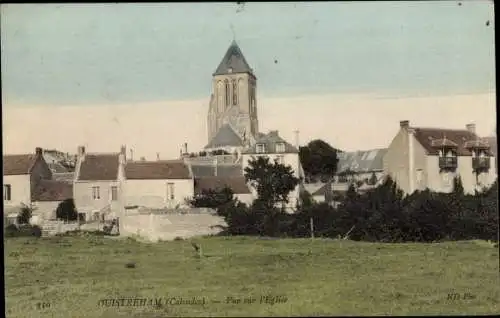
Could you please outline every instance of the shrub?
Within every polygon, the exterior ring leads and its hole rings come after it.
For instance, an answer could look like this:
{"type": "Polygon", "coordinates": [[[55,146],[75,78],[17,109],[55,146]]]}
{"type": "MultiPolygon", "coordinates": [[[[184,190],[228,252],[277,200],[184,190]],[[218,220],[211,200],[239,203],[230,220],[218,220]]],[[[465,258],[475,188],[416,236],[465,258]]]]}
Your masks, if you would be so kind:
{"type": "Polygon", "coordinates": [[[8,237],[36,237],[38,238],[42,236],[42,231],[40,227],[36,225],[23,224],[18,227],[12,224],[6,227],[5,236],[8,237]]]}
{"type": "Polygon", "coordinates": [[[27,207],[22,207],[20,212],[18,216],[17,217],[17,223],[20,224],[29,224],[29,222],[32,216],[32,212],[31,208],[27,207]]]}
{"type": "Polygon", "coordinates": [[[60,202],[56,210],[56,218],[60,220],[63,220],[74,221],[78,220],[78,213],[75,206],[74,201],[73,199],[67,199],[61,202],[60,202]]]}

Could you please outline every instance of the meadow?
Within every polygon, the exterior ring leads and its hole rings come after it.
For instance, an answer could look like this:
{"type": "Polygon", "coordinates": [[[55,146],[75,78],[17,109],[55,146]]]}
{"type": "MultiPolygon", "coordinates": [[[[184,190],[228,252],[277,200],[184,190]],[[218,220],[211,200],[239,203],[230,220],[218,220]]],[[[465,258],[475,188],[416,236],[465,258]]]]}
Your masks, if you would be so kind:
{"type": "Polygon", "coordinates": [[[386,244],[324,239],[269,239],[249,237],[211,237],[149,244],[129,239],[87,236],[45,238],[4,238],[6,299],[6,317],[91,317],[254,316],[382,315],[500,314],[499,251],[485,241],[467,241],[436,243],[416,243],[386,244]],[[202,247],[201,256],[194,251],[192,241],[202,247]],[[194,297],[196,304],[188,304],[194,297]],[[126,297],[133,300],[118,300],[126,297]]]}

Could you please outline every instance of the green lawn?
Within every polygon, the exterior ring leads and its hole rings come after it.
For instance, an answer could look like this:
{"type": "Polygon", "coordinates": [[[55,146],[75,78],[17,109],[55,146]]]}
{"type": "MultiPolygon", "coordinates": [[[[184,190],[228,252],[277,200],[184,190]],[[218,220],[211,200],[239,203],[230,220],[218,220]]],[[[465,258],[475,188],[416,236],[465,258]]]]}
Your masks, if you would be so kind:
{"type": "Polygon", "coordinates": [[[381,244],[346,241],[295,239],[269,240],[244,237],[224,238],[220,237],[193,239],[203,248],[203,257],[197,258],[189,241],[177,241],[148,244],[125,239],[113,239],[101,237],[38,238],[5,238],[6,317],[94,317],[244,316],[383,315],[474,314],[500,314],[499,251],[485,242],[456,242],[433,244],[381,244]],[[99,306],[99,300],[126,297],[152,299],[176,297],[205,299],[206,305],[160,305],[132,306],[111,307],[99,306]],[[278,304],[260,303],[260,296],[280,296],[278,304]],[[226,297],[241,298],[241,303],[225,303],[226,297]],[[448,300],[448,293],[455,293],[462,299],[448,300]],[[255,303],[245,303],[243,298],[256,298],[255,303]],[[126,268],[127,262],[135,262],[136,268],[126,268]],[[39,302],[51,308],[37,309],[39,302]]]}

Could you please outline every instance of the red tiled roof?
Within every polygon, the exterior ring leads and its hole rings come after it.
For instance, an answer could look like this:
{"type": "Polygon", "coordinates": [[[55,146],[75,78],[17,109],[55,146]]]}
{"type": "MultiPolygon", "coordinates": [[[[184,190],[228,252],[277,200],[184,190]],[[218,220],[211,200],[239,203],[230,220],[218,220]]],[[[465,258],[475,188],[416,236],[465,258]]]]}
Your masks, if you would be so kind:
{"type": "Polygon", "coordinates": [[[479,138],[477,135],[472,133],[467,130],[454,130],[450,129],[428,128],[420,128],[414,127],[415,133],[415,137],[419,143],[423,146],[429,155],[438,155],[439,151],[439,147],[434,146],[435,140],[446,139],[457,145],[456,146],[457,155],[462,156],[470,156],[471,154],[470,150],[466,149],[465,144],[468,141],[475,140],[479,138]]]}
{"type": "Polygon", "coordinates": [[[40,180],[36,186],[32,194],[32,201],[62,201],[73,197],[73,186],[71,183],[51,180],[50,180],[40,180]]]}
{"type": "Polygon", "coordinates": [[[3,175],[22,175],[29,174],[30,170],[33,166],[36,160],[37,156],[34,154],[23,154],[19,155],[3,155],[3,175]]]}
{"type": "Polygon", "coordinates": [[[119,154],[86,154],[84,160],[81,164],[78,180],[92,180],[99,181],[97,180],[109,181],[118,179],[119,154]]]}
{"type": "Polygon", "coordinates": [[[195,179],[195,194],[201,194],[203,190],[210,190],[208,189],[216,190],[220,190],[226,186],[230,188],[234,194],[249,194],[251,193],[246,183],[245,177],[204,177],[195,179]]]}
{"type": "Polygon", "coordinates": [[[127,179],[141,179],[145,180],[154,179],[191,179],[188,166],[182,161],[136,161],[134,162],[127,162],[125,169],[125,175],[127,179]]]}

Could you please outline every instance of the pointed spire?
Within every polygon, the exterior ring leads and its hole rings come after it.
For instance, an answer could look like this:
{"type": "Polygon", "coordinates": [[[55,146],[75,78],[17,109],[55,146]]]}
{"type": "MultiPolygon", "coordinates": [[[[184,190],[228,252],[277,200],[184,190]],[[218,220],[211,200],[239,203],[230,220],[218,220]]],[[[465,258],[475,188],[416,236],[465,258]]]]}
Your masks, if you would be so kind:
{"type": "Polygon", "coordinates": [[[219,75],[235,73],[248,73],[253,74],[253,70],[251,69],[239,47],[235,39],[233,39],[232,42],[222,60],[213,75],[219,75]]]}

